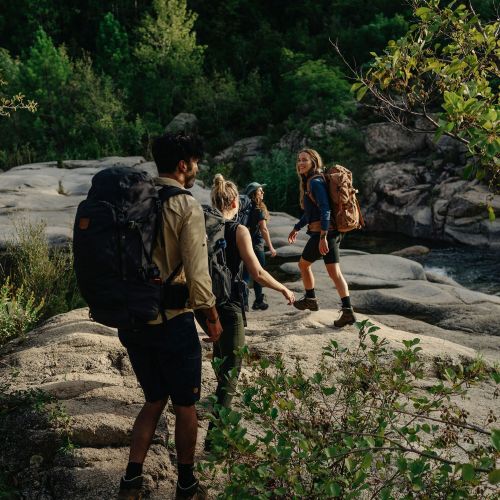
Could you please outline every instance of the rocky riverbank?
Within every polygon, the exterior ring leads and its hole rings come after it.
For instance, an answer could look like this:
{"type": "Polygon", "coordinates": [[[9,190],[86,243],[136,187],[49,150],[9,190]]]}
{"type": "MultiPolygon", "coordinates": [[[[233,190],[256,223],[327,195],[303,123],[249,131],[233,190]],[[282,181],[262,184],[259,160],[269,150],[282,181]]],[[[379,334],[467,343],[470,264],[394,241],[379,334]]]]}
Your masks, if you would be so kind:
{"type": "MultiPolygon", "coordinates": [[[[8,384],[4,391],[28,391],[35,395],[25,410],[20,407],[3,416],[4,442],[1,458],[2,469],[12,472],[23,498],[78,499],[113,498],[126,461],[131,426],[143,400],[125,352],[118,340],[114,330],[90,321],[86,309],[79,309],[53,318],[24,338],[11,342],[0,351],[0,378],[8,384]],[[61,405],[48,402],[49,416],[38,411],[44,398],[41,394],[53,395],[61,405]],[[60,437],[67,435],[69,442],[60,437]]],[[[402,340],[420,337],[428,380],[434,380],[443,366],[469,363],[480,353],[488,364],[498,361],[500,352],[500,298],[468,290],[454,283],[443,283],[426,273],[420,264],[398,256],[379,255],[349,250],[342,253],[341,264],[352,292],[353,303],[360,319],[368,318],[382,328],[377,334],[388,339],[392,347],[400,346],[402,340]]],[[[249,312],[247,342],[255,357],[282,355],[287,362],[303,361],[306,369],[313,369],[319,360],[324,346],[333,338],[346,346],[353,346],[358,339],[355,326],[337,330],[331,326],[338,313],[338,298],[324,270],[323,263],[314,264],[317,291],[321,308],[318,312],[300,311],[284,304],[281,295],[271,292],[267,294],[271,306],[267,311],[249,312]]],[[[87,191],[91,176],[99,169],[123,161],[119,159],[107,159],[73,168],[59,169],[49,164],[21,167],[1,175],[11,184],[2,184],[0,226],[3,236],[15,206],[25,207],[32,218],[48,215],[49,235],[57,241],[70,235],[70,222],[78,202],[87,191]]],[[[144,466],[151,498],[164,498],[173,495],[176,475],[174,451],[172,445],[173,414],[167,410],[144,466]]],[[[282,213],[272,215],[271,233],[279,255],[293,258],[299,254],[307,237],[301,232],[297,245],[289,246],[285,240],[294,219],[282,213]]],[[[462,403],[474,421],[483,421],[489,408],[500,412],[498,400],[492,400],[493,387],[485,383],[473,388],[462,403]]],[[[203,352],[203,397],[215,391],[215,379],[210,364],[211,348],[205,344],[203,352]]],[[[281,265],[290,287],[300,294],[303,288],[294,262],[281,265]]],[[[208,422],[200,405],[199,457],[208,422]]],[[[197,185],[194,192],[201,202],[208,202],[208,192],[197,185]]],[[[140,159],[128,159],[141,167],[152,168],[140,159]]]]}

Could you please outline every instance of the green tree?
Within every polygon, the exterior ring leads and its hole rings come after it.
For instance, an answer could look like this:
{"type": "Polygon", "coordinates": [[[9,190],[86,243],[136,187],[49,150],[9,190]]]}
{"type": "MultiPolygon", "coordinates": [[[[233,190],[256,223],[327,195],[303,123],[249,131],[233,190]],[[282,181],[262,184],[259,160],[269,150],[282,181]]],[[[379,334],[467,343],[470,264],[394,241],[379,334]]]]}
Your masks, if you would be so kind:
{"type": "Polygon", "coordinates": [[[221,73],[215,72],[210,78],[203,76],[196,79],[190,91],[186,96],[186,109],[196,114],[200,122],[200,129],[212,150],[217,151],[233,143],[239,138],[260,133],[265,133],[266,129],[272,118],[269,108],[263,100],[268,87],[268,82],[255,70],[244,80],[237,81],[235,77],[228,71],[221,73]]]}
{"type": "MultiPolygon", "coordinates": [[[[483,22],[475,12],[471,2],[468,8],[463,4],[452,3],[444,7],[439,0],[413,0],[412,5],[416,21],[402,38],[390,41],[383,54],[375,56],[365,74],[356,74],[359,81],[352,86],[358,100],[365,98],[379,112],[390,120],[408,125],[408,117],[422,117],[429,128],[436,130],[436,139],[445,134],[465,144],[474,159],[465,174],[470,175],[474,169],[478,179],[489,176],[491,187],[500,188],[500,107],[498,87],[500,78],[500,70],[498,65],[500,50],[500,21],[483,22]]],[[[495,216],[490,208],[490,217],[495,216]]]]}
{"type": "Polygon", "coordinates": [[[134,110],[139,113],[143,113],[148,123],[161,130],[174,114],[182,110],[186,97],[193,85],[193,81],[203,74],[203,57],[204,47],[197,44],[196,35],[193,30],[196,14],[187,9],[186,0],[153,0],[154,15],[146,15],[137,31],[138,41],[134,51],[137,72],[134,79],[134,110]]]}
{"type": "Polygon", "coordinates": [[[109,76],[113,78],[115,84],[122,90],[128,86],[131,73],[130,62],[131,64],[131,57],[127,32],[124,29],[120,23],[111,12],[108,12],[101,21],[96,40],[96,53],[95,64],[97,68],[109,76]]]}
{"type": "Polygon", "coordinates": [[[121,134],[128,126],[122,104],[116,96],[109,79],[97,77],[92,69],[91,62],[88,58],[74,62],[70,60],[63,46],[57,48],[43,30],[39,30],[34,44],[26,61],[19,63],[16,80],[11,83],[24,90],[36,99],[40,110],[36,115],[16,114],[8,125],[2,125],[0,136],[0,148],[3,152],[2,159],[5,167],[22,161],[49,160],[71,158],[94,158],[121,152],[121,134]],[[19,151],[24,151],[23,155],[15,154],[19,151]]]}
{"type": "Polygon", "coordinates": [[[324,60],[307,60],[291,71],[284,75],[285,90],[283,94],[290,106],[294,111],[291,118],[295,128],[298,121],[304,124],[309,124],[331,118],[343,118],[354,111],[354,101],[350,94],[350,86],[341,72],[338,68],[329,66],[324,60]]]}

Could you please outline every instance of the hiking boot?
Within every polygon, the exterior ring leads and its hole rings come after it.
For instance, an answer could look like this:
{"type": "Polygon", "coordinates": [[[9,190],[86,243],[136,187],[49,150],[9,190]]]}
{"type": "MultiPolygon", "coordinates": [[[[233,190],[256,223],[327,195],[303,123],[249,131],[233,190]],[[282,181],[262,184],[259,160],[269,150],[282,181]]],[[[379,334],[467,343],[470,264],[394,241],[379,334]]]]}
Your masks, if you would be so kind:
{"type": "Polygon", "coordinates": [[[304,296],[301,299],[297,300],[293,303],[294,307],[300,310],[304,310],[308,309],[312,311],[318,311],[319,307],[317,298],[312,298],[304,296]]]}
{"type": "Polygon", "coordinates": [[[120,487],[118,495],[118,500],[142,500],[144,491],[143,488],[143,475],[134,478],[130,480],[126,480],[123,476],[120,481],[120,487]]]}
{"type": "Polygon", "coordinates": [[[255,310],[264,310],[268,309],[269,305],[265,302],[265,297],[263,294],[260,300],[255,300],[252,306],[252,309],[255,310]]]}
{"type": "Polygon", "coordinates": [[[182,488],[177,481],[175,500],[204,500],[208,498],[208,492],[205,486],[204,486],[197,480],[194,484],[187,488],[182,488]]]}
{"type": "Polygon", "coordinates": [[[341,315],[338,319],[334,321],[334,326],[338,328],[341,328],[347,325],[351,325],[355,323],[356,319],[352,307],[350,308],[342,308],[341,311],[342,311],[341,315]]]}

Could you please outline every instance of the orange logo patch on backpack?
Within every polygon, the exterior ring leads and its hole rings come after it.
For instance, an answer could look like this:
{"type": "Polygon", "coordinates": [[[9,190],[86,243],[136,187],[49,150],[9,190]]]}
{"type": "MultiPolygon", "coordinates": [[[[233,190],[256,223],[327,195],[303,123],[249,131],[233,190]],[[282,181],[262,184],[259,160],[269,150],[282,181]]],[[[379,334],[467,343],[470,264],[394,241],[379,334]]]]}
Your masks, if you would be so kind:
{"type": "Polygon", "coordinates": [[[81,230],[87,230],[90,224],[90,220],[91,219],[82,217],[82,218],[79,219],[78,228],[81,230]]]}

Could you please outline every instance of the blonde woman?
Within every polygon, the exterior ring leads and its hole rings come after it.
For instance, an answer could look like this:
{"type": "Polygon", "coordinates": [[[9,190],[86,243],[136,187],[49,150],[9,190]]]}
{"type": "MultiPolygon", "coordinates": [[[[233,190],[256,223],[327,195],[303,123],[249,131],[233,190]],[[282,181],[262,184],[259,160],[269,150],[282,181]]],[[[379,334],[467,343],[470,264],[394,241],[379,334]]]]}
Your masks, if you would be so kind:
{"type": "MultiPolygon", "coordinates": [[[[249,231],[246,227],[232,220],[238,211],[239,205],[239,197],[236,185],[230,181],[226,181],[221,174],[217,174],[214,179],[211,195],[212,206],[220,211],[226,220],[225,229],[226,251],[226,261],[234,279],[241,278],[243,262],[254,281],[281,293],[288,304],[292,304],[295,299],[293,292],[273,278],[268,272],[263,269],[254,251],[249,231]]],[[[240,295],[236,289],[234,294],[229,302],[217,307],[218,312],[223,331],[219,340],[214,343],[213,352],[216,357],[224,360],[219,368],[218,379],[218,385],[216,391],[217,403],[225,407],[230,407],[235,389],[235,380],[227,377],[230,371],[235,367],[238,375],[241,367],[241,359],[234,354],[245,344],[244,325],[241,308],[240,295]]]]}
{"type": "Polygon", "coordinates": [[[318,152],[312,149],[304,149],[298,152],[296,167],[300,180],[300,203],[305,213],[289,234],[288,240],[290,244],[294,243],[300,230],[307,224],[307,234],[311,237],[304,248],[299,264],[301,275],[305,290],[305,295],[293,303],[296,308],[302,310],[308,309],[314,311],[319,309],[318,301],[315,294],[315,282],[311,267],[316,260],[323,258],[328,273],[334,284],[342,303],[342,309],[341,316],[333,322],[335,327],[343,327],[354,323],[356,319],[351,304],[348,286],[341,271],[339,261],[339,246],[343,235],[336,230],[335,223],[330,217],[331,211],[326,182],[322,175],[323,165],[321,157],[318,152]]]}
{"type": "MultiPolygon", "coordinates": [[[[249,197],[252,203],[248,219],[247,227],[250,231],[254,251],[261,265],[265,266],[264,242],[268,247],[272,258],[276,256],[276,251],[273,246],[267,224],[269,217],[269,213],[264,202],[264,190],[265,184],[260,184],[256,181],[248,184],[245,190],[245,194],[249,197]]],[[[255,301],[252,306],[252,310],[266,310],[268,306],[263,293],[262,287],[258,282],[254,282],[255,301]]],[[[244,281],[248,284],[250,280],[250,276],[245,266],[243,274],[244,281]]],[[[249,304],[245,304],[246,308],[249,304]]]]}

